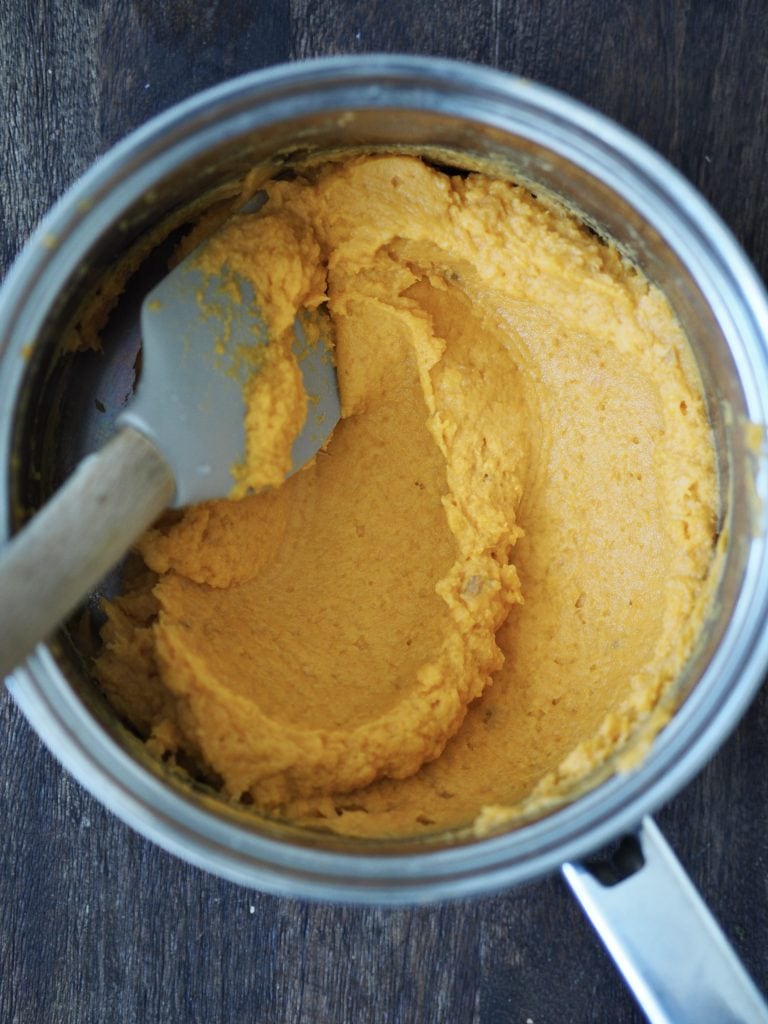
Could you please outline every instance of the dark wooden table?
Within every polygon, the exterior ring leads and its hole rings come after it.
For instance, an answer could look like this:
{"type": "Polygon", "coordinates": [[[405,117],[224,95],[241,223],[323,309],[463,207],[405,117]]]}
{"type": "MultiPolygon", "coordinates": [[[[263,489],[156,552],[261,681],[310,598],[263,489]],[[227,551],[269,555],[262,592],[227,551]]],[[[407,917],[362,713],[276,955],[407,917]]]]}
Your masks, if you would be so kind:
{"type": "MultiPolygon", "coordinates": [[[[0,1024],[87,1024],[108,1022],[225,1022],[259,1024],[374,1022],[565,1024],[569,1022],[637,1022],[640,1014],[558,876],[492,897],[430,908],[390,911],[298,903],[246,891],[186,866],[132,833],[63,773],[3,693],[0,703],[0,1024]]],[[[768,268],[768,10],[762,0],[550,0],[284,0],[0,0],[0,268],[5,269],[45,210],[100,153],[136,126],[183,97],[230,76],[276,62],[337,52],[404,51],[466,58],[518,72],[566,91],[612,116],[656,147],[698,186],[729,223],[765,277],[768,268]]],[[[759,984],[768,992],[768,691],[765,687],[738,730],[704,772],[658,815],[661,825],[759,984]]]]}

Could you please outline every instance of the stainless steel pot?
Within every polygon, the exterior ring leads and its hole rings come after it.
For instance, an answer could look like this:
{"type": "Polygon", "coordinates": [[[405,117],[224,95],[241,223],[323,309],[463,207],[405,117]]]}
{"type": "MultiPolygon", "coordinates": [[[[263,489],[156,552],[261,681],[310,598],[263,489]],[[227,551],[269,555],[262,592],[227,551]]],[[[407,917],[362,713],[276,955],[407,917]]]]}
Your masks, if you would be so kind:
{"type": "Polygon", "coordinates": [[[456,164],[491,161],[562,196],[600,230],[613,238],[666,293],[690,337],[707,392],[717,445],[728,541],[714,617],[672,696],[678,710],[633,771],[595,777],[581,794],[536,820],[490,838],[446,837],[420,845],[347,843],[243,818],[203,791],[154,768],[97,697],[70,633],[39,649],[7,683],[27,718],[64,765],[101,801],[144,835],[204,869],[242,884],[285,895],[394,904],[476,893],[513,884],[561,867],[652,1021],[768,1021],[764,1004],[647,815],[679,790],[717,749],[743,713],[764,677],[768,655],[768,559],[764,502],[768,489],[768,460],[753,425],[768,423],[768,310],[761,283],[731,235],[699,195],[663,160],[626,132],[580,104],[540,86],[474,66],[433,59],[380,56],[323,60],[267,70],[219,86],[163,114],[113,149],[58,203],[24,250],[0,293],[0,437],[2,528],[7,538],[19,524],[21,506],[40,502],[86,451],[103,440],[132,376],[138,338],[127,320],[115,328],[123,337],[96,363],[59,358],[61,333],[84,295],[139,237],[163,218],[266,160],[278,168],[310,150],[406,146],[449,156],[456,164]],[[583,858],[621,836],[627,836],[613,857],[596,866],[583,858]]]}

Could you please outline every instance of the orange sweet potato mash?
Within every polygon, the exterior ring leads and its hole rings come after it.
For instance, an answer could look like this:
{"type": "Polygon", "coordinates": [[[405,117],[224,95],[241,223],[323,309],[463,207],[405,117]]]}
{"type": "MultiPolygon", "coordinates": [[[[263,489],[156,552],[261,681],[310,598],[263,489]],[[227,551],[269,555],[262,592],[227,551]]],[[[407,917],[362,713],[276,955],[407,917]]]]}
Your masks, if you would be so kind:
{"type": "MultiPolygon", "coordinates": [[[[413,156],[379,154],[329,163],[266,185],[266,205],[229,221],[208,253],[250,277],[277,346],[272,379],[285,400],[271,402],[271,481],[299,426],[302,382],[282,342],[298,314],[328,318],[335,344],[343,416],[325,450],[295,476],[254,496],[199,505],[148,532],[138,546],[145,567],[127,581],[125,594],[109,606],[97,671],[110,701],[158,753],[194,761],[216,779],[226,797],[251,801],[258,812],[351,835],[402,836],[503,819],[506,808],[554,791],[607,756],[649,714],[683,665],[700,630],[713,558],[717,495],[712,441],[700,385],[685,338],[660,291],[558,203],[486,174],[445,174],[413,156]]],[[[272,393],[255,390],[252,412],[272,393]]],[[[250,429],[259,438],[260,414],[253,414],[250,429]]]]}

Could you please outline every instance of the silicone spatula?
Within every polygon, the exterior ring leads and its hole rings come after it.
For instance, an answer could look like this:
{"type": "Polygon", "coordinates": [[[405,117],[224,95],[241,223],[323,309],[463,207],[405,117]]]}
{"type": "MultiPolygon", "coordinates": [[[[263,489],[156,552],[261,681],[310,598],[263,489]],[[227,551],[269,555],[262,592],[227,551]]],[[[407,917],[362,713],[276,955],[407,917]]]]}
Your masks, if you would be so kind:
{"type": "MultiPolygon", "coordinates": [[[[0,678],[22,662],[82,601],[164,509],[227,496],[235,483],[232,470],[245,459],[244,397],[241,346],[264,345],[269,340],[249,283],[239,279],[234,289],[230,272],[214,277],[200,270],[198,250],[181,263],[145,298],[141,309],[142,371],[136,395],[118,419],[118,431],[102,449],[84,460],[65,484],[0,553],[0,678]]],[[[307,342],[297,321],[294,347],[309,400],[306,423],[293,445],[291,473],[304,466],[328,439],[340,415],[335,367],[327,341],[307,342]]]]}

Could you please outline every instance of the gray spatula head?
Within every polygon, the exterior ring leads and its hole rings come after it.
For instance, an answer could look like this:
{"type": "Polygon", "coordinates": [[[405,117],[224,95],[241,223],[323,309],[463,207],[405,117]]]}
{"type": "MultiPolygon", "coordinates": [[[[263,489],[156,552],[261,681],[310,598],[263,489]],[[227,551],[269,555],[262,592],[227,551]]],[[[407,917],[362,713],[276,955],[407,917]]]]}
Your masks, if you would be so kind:
{"type": "MultiPolygon", "coordinates": [[[[137,395],[117,423],[134,427],[150,438],[169,463],[177,482],[173,507],[227,496],[235,483],[231,469],[245,458],[245,407],[243,389],[248,374],[254,372],[253,362],[240,358],[241,346],[265,345],[268,341],[266,326],[258,310],[250,283],[238,277],[234,289],[231,278],[211,276],[198,267],[193,254],[175,268],[145,299],[141,311],[142,365],[137,395]]],[[[309,344],[297,320],[294,346],[309,400],[306,423],[292,446],[292,473],[302,467],[328,439],[339,418],[339,400],[334,361],[324,340],[309,344]]]]}

